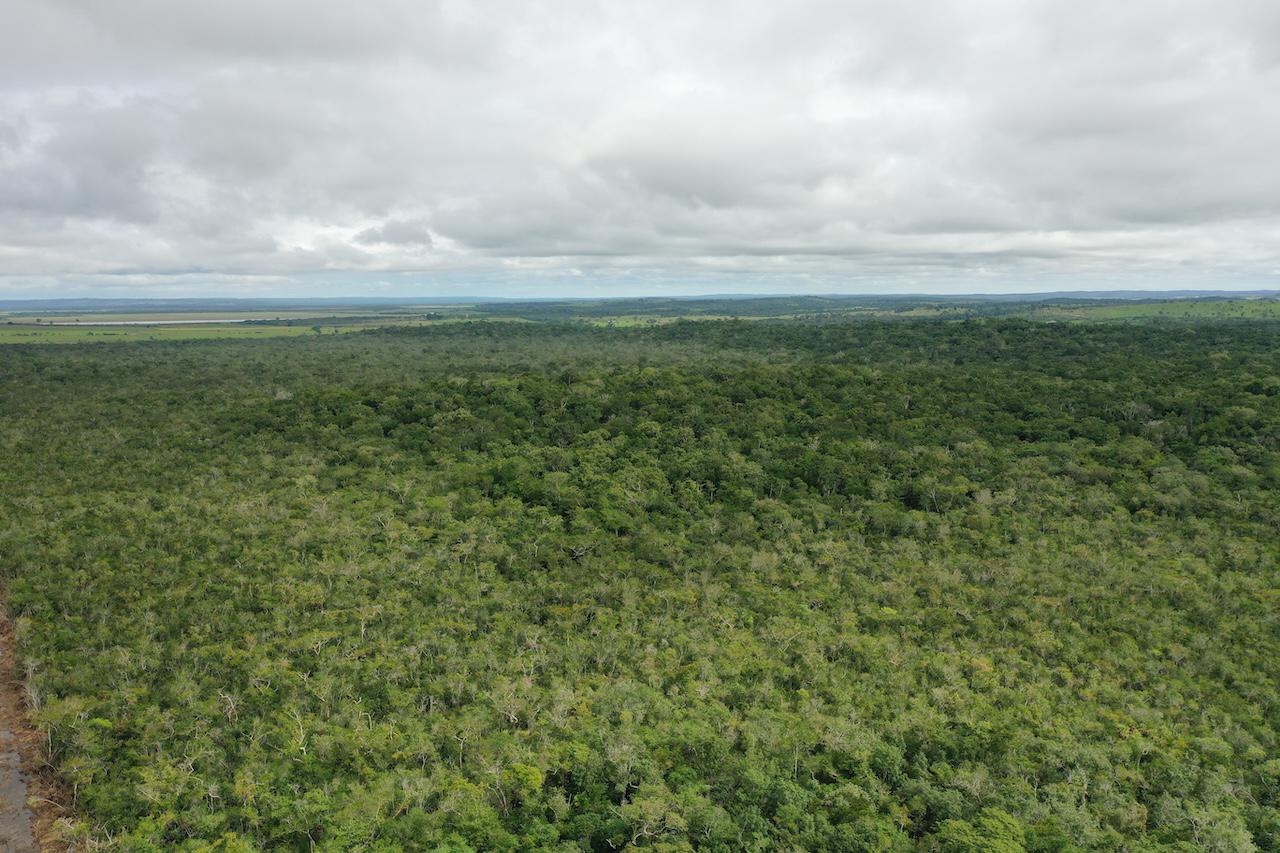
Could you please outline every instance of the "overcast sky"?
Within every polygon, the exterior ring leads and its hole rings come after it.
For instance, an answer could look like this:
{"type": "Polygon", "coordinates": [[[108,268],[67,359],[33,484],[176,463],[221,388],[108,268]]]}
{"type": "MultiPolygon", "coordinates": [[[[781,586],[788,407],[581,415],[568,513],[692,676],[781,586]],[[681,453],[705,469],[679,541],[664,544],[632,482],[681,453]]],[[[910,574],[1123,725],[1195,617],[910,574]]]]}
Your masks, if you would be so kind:
{"type": "Polygon", "coordinates": [[[997,0],[874,2],[476,2],[273,0],[5,0],[0,37],[0,294],[8,297],[230,295],[522,295],[747,292],[997,292],[1123,288],[1280,288],[1280,3],[1275,0],[997,0]]]}

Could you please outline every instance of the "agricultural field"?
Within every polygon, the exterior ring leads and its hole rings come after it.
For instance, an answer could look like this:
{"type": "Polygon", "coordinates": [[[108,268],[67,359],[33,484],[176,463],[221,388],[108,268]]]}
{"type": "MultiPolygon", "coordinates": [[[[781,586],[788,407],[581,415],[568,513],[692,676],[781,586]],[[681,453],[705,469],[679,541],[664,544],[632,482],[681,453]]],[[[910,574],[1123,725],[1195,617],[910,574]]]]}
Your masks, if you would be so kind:
{"type": "Polygon", "coordinates": [[[45,312],[0,312],[0,344],[91,343],[114,343],[144,341],[176,341],[210,339],[255,339],[288,336],[334,334],[393,326],[451,322],[466,319],[466,312],[453,308],[427,311],[407,309],[373,313],[368,310],[318,314],[314,311],[283,311],[267,312],[251,309],[236,311],[181,311],[69,313],[45,312]]]}
{"type": "Polygon", "coordinates": [[[194,325],[82,326],[39,326],[28,324],[0,325],[0,344],[118,343],[144,341],[176,341],[214,339],[257,339],[271,337],[325,334],[358,330],[358,326],[320,326],[320,333],[308,326],[302,326],[232,323],[213,323],[194,325]]]}
{"type": "Polygon", "coordinates": [[[65,844],[111,850],[554,851],[668,850],[1005,851],[1278,851],[1280,840],[1280,330],[1266,323],[1162,326],[1033,323],[1023,320],[806,322],[759,319],[608,328],[576,323],[455,322],[276,337],[0,347],[0,564],[27,707],[46,770],[62,792],[57,832],[65,844]]]}

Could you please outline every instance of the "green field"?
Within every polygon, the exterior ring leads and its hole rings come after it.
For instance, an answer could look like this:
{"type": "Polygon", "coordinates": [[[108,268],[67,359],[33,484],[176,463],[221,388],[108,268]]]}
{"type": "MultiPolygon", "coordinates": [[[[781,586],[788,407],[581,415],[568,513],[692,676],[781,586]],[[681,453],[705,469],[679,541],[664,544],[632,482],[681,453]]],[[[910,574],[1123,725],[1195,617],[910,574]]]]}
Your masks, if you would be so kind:
{"type": "MultiPolygon", "coordinates": [[[[212,339],[248,339],[315,334],[308,326],[248,325],[237,323],[184,326],[87,326],[83,327],[18,325],[0,325],[0,344],[117,343],[121,342],[199,340],[212,339]]],[[[324,334],[356,330],[357,325],[322,328],[324,334]]]]}
{"type": "Polygon", "coordinates": [[[38,344],[105,343],[223,339],[253,339],[348,332],[377,327],[458,321],[472,313],[467,305],[430,306],[416,305],[329,307],[318,309],[292,309],[269,305],[247,305],[241,310],[174,309],[141,307],[136,310],[101,309],[91,310],[40,310],[32,309],[0,311],[0,343],[38,344]]]}
{"type": "MultiPolygon", "coordinates": [[[[371,318],[302,317],[292,321],[276,322],[237,322],[164,325],[159,319],[156,325],[97,325],[57,326],[27,322],[0,323],[0,343],[27,344],[110,343],[145,341],[170,341],[224,339],[254,339],[311,335],[329,335],[392,326],[457,322],[462,318],[427,321],[411,317],[384,316],[371,318]]],[[[111,317],[112,321],[136,321],[135,317],[111,317]]],[[[187,319],[181,315],[167,319],[187,319]]]]}
{"type": "MultiPolygon", "coordinates": [[[[85,312],[69,311],[22,311],[0,312],[0,320],[25,323],[50,322],[76,322],[88,325],[111,322],[149,322],[162,323],[168,321],[218,320],[241,321],[248,319],[285,321],[310,319],[320,317],[315,311],[266,311],[246,309],[241,311],[138,311],[128,312],[106,311],[85,312]]],[[[370,317],[368,311],[324,311],[324,317],[370,317]]]]}

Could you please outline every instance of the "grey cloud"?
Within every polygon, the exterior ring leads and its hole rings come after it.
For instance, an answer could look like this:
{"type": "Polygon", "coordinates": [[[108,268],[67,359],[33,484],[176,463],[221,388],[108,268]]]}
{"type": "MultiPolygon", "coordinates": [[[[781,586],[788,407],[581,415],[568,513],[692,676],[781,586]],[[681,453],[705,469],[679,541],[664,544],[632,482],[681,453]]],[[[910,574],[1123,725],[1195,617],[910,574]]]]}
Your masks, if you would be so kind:
{"type": "Polygon", "coordinates": [[[355,242],[367,245],[390,245],[424,247],[430,247],[433,242],[429,231],[423,223],[404,220],[389,220],[381,225],[365,229],[353,236],[355,242]]]}
{"type": "Polygon", "coordinates": [[[500,290],[503,281],[614,282],[660,288],[703,270],[781,286],[900,287],[981,277],[1009,290],[1045,277],[1096,286],[1098,276],[1146,276],[1154,288],[1175,274],[1273,286],[1280,266],[1280,169],[1280,10],[1264,0],[953,2],[636,3],[605,0],[493,4],[380,0],[356,6],[323,2],[168,4],[153,0],[14,0],[10,26],[0,30],[0,290],[62,280],[116,287],[124,271],[138,289],[165,286],[297,281],[340,273],[353,283],[389,276],[466,277],[500,290]]]}
{"type": "Polygon", "coordinates": [[[471,8],[441,0],[382,0],[358,5],[300,0],[277,0],[267,3],[245,0],[176,4],[159,0],[11,0],[12,11],[6,15],[23,25],[0,29],[0,67],[10,82],[39,81],[80,84],[86,81],[128,83],[146,76],[177,76],[243,64],[261,67],[290,65],[341,65],[396,62],[407,59],[452,69],[481,67],[502,45],[471,8]]]}
{"type": "Polygon", "coordinates": [[[109,217],[133,223],[154,220],[157,210],[148,188],[148,171],[156,151],[156,133],[152,124],[133,121],[130,111],[97,105],[90,99],[79,99],[50,115],[47,129],[29,125],[22,132],[10,124],[5,156],[0,162],[0,186],[5,187],[0,203],[6,211],[27,211],[34,216],[109,217]]]}

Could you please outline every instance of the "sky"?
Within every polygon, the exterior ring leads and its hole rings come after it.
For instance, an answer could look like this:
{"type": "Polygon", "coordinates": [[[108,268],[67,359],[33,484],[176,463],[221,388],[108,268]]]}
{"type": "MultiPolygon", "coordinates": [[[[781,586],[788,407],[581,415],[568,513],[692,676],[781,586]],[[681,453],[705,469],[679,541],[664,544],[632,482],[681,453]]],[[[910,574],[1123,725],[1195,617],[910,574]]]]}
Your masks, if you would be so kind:
{"type": "Polygon", "coordinates": [[[1280,4],[1272,0],[991,0],[645,2],[221,0],[6,0],[0,34],[0,296],[600,296],[715,293],[939,293],[1130,289],[1280,289],[1280,4]]]}

